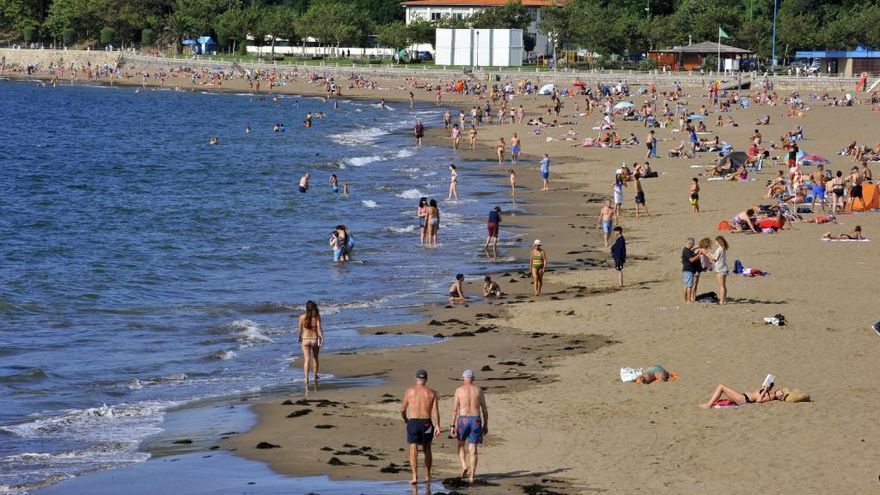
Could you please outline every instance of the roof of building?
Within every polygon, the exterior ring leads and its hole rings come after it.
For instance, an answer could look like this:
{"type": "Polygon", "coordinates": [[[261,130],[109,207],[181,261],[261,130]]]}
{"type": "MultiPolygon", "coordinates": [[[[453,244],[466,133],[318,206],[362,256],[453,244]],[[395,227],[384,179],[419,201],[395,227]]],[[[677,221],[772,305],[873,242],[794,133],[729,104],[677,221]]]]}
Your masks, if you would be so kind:
{"type": "MultiPolygon", "coordinates": [[[[507,4],[509,0],[411,0],[400,2],[403,7],[417,7],[421,6],[430,7],[451,7],[455,6],[464,7],[501,7],[507,4]]],[[[561,4],[561,1],[547,0],[521,0],[522,5],[526,7],[547,7],[561,4]]]]}
{"type": "Polygon", "coordinates": [[[797,51],[795,54],[795,58],[874,58],[880,58],[880,51],[876,50],[856,50],[852,51],[797,51]]]}
{"type": "Polygon", "coordinates": [[[748,50],[717,43],[717,42],[707,41],[684,46],[677,46],[666,49],[652,50],[656,52],[679,53],[684,54],[690,53],[707,54],[717,54],[719,51],[723,54],[749,54],[754,53],[748,50]]]}

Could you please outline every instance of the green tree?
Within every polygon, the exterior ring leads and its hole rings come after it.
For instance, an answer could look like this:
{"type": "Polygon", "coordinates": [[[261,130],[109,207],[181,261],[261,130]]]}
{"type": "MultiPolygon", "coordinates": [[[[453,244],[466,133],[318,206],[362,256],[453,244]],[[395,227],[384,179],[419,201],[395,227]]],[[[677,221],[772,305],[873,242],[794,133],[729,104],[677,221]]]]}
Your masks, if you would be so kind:
{"type": "Polygon", "coordinates": [[[216,18],[215,23],[215,31],[217,35],[219,44],[228,48],[231,46],[234,53],[236,49],[236,45],[244,46],[248,33],[248,28],[241,9],[236,8],[225,11],[216,18]]]}
{"type": "Polygon", "coordinates": [[[174,12],[166,18],[164,35],[166,42],[172,45],[173,54],[178,54],[184,37],[190,36],[192,30],[193,22],[189,17],[179,12],[174,12]]]}
{"type": "Polygon", "coordinates": [[[154,38],[154,31],[149,28],[144,28],[141,33],[141,39],[140,41],[142,46],[149,46],[153,44],[154,38]]]}
{"type": "Polygon", "coordinates": [[[37,31],[36,27],[32,25],[27,25],[22,29],[21,34],[22,38],[25,43],[31,43],[36,41],[37,31]]]}
{"type": "Polygon", "coordinates": [[[114,29],[110,27],[106,27],[101,29],[100,34],[100,40],[101,44],[106,45],[113,43],[118,39],[118,32],[114,29]]]}
{"type": "Polygon", "coordinates": [[[73,44],[76,40],[76,33],[74,29],[70,28],[65,28],[61,34],[62,41],[65,46],[73,44]]]}
{"type": "Polygon", "coordinates": [[[527,8],[522,5],[521,1],[515,0],[510,0],[504,6],[500,7],[486,8],[470,17],[469,22],[470,26],[474,28],[493,29],[527,29],[533,19],[527,8]]]}
{"type": "Polygon", "coordinates": [[[382,45],[398,50],[409,45],[411,38],[411,33],[403,21],[394,21],[378,27],[377,32],[377,42],[382,45]]]}

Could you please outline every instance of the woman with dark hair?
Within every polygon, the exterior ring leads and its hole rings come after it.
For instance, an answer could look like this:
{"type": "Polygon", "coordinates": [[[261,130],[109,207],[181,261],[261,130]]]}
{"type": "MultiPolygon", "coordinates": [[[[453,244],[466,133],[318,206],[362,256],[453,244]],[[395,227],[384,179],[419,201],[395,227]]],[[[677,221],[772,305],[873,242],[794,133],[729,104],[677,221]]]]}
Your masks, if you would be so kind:
{"type": "Polygon", "coordinates": [[[320,349],[323,346],[324,340],[320,314],[317,304],[310,300],[305,304],[305,313],[299,317],[298,340],[302,348],[304,359],[304,379],[307,390],[309,383],[309,372],[313,367],[313,380],[317,387],[319,367],[319,362],[318,357],[320,349]]]}
{"type": "Polygon", "coordinates": [[[426,242],[427,232],[427,221],[428,201],[426,197],[421,197],[419,201],[417,212],[418,222],[419,220],[420,240],[421,244],[424,244],[426,242]]]}
{"type": "Polygon", "coordinates": [[[440,223],[440,213],[437,204],[437,200],[431,199],[428,206],[427,211],[426,224],[427,222],[427,241],[429,244],[436,245],[437,241],[437,233],[440,223]]]}

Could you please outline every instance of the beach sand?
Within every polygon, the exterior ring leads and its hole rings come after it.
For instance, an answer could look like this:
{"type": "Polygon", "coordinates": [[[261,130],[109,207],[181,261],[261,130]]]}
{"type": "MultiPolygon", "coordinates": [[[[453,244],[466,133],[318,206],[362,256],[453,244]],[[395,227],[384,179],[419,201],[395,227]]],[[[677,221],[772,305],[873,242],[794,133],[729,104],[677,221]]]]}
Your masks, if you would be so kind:
{"type": "MultiPolygon", "coordinates": [[[[461,157],[492,159],[495,140],[518,132],[523,139],[523,162],[516,168],[522,189],[518,199],[531,215],[504,218],[502,239],[513,224],[523,246],[509,253],[525,261],[532,239],[541,238],[550,258],[544,296],[534,298],[521,271],[496,277],[509,298],[447,309],[443,301],[425,311],[425,320],[416,324],[367,331],[442,333],[445,339],[435,345],[376,350],[322,357],[322,371],[341,377],[382,377],[382,386],[313,392],[307,398],[276,399],[254,406],[259,422],[251,431],[230,438],[223,446],[246,458],[264,461],[276,472],[294,475],[328,474],[332,479],[407,480],[405,445],[398,400],[418,367],[430,371],[429,385],[440,391],[441,424],[449,424],[452,392],[463,368],[476,369],[478,384],[487,388],[491,430],[481,451],[478,477],[493,485],[456,489],[470,493],[522,493],[522,486],[536,483],[561,493],[877,493],[880,431],[874,424],[880,397],[876,375],[880,341],[870,327],[878,318],[872,276],[878,257],[880,218],[875,212],[839,216],[840,225],[794,224],[794,230],[758,235],[723,233],[731,245],[728,257],[771,273],[763,278],[728,277],[730,305],[683,304],[679,256],[686,237],[714,237],[716,223],[762,200],[766,182],[778,169],[770,164],[750,182],[701,181],[701,214],[693,214],[688,203],[689,181],[718,158],[706,152],[693,159],[651,160],[660,177],[642,180],[651,216],[635,219],[632,188],[628,188],[621,223],[629,246],[624,288],[620,289],[595,220],[601,199],[610,198],[615,167],[644,159],[645,146],[616,149],[577,149],[570,145],[598,132],[590,129],[601,117],[573,117],[576,98],[566,98],[562,119],[578,122],[534,136],[526,125],[485,126],[479,129],[479,151],[461,153],[461,157]],[[698,409],[719,382],[741,391],[757,389],[767,372],[777,375],[777,387],[798,387],[813,396],[811,403],[751,405],[735,410],[698,409]],[[644,386],[619,381],[620,367],[650,367],[657,362],[680,374],[679,381],[644,386]],[[847,232],[858,223],[873,243],[820,242],[824,231],[847,232]],[[551,155],[551,192],[541,192],[536,162],[545,151],[551,155]],[[787,326],[764,325],[762,318],[784,313],[787,326]],[[281,446],[273,449],[255,449],[260,441],[281,446]],[[560,140],[571,129],[578,141],[560,140]]],[[[832,159],[830,169],[848,171],[854,162],[835,153],[853,140],[870,146],[879,139],[880,115],[865,105],[843,108],[807,101],[812,108],[803,119],[788,119],[785,106],[740,108],[731,114],[741,126],[715,128],[712,114],[706,125],[739,149],[746,149],[755,118],[769,113],[772,124],[760,128],[766,144],[801,123],[807,135],[800,148],[832,159]]],[[[454,444],[444,433],[435,443],[435,480],[458,474],[454,444]]],[[[386,90],[351,90],[345,96],[405,101],[409,89],[404,81],[379,81],[386,90]]],[[[526,107],[526,119],[544,114],[550,98],[525,96],[513,101],[526,107]]],[[[685,136],[659,128],[661,157],[685,136]]],[[[430,143],[449,145],[437,122],[427,122],[430,143]]],[[[647,134],[639,122],[618,122],[622,136],[647,134]]],[[[692,111],[705,101],[700,88],[685,88],[692,111]]],[[[469,109],[473,98],[444,96],[444,105],[469,109]]],[[[315,86],[299,82],[282,91],[315,94],[315,86]]],[[[718,289],[711,272],[700,282],[700,292],[718,289]]],[[[433,92],[414,91],[419,100],[433,101],[433,92]]],[[[508,162],[498,169],[498,180],[507,181],[508,162]]],[[[477,294],[480,281],[469,280],[465,290],[477,294]]]]}
{"type": "MultiPolygon", "coordinates": [[[[871,418],[878,402],[875,367],[880,341],[869,327],[877,318],[870,274],[878,255],[875,243],[828,243],[819,240],[824,231],[846,232],[859,223],[870,238],[880,225],[874,212],[839,216],[840,225],[795,224],[794,230],[762,235],[725,234],[731,245],[729,257],[771,273],[762,278],[729,277],[730,305],[682,304],[679,255],[686,237],[714,237],[716,223],[762,200],[766,182],[778,168],[770,164],[750,182],[702,181],[701,214],[692,214],[687,200],[690,180],[717,159],[707,152],[692,160],[651,160],[660,177],[642,180],[652,215],[635,219],[630,188],[621,222],[628,241],[629,260],[625,270],[626,287],[619,289],[596,223],[597,199],[609,198],[615,168],[622,162],[643,161],[644,146],[619,149],[581,149],[559,140],[570,129],[580,138],[593,135],[594,116],[534,137],[527,126],[484,126],[479,134],[481,153],[489,153],[499,134],[508,141],[514,131],[522,137],[526,162],[517,167],[525,207],[538,215],[514,219],[525,240],[516,257],[525,259],[530,239],[542,238],[554,269],[545,277],[551,286],[541,298],[530,298],[527,279],[497,277],[514,304],[431,310],[431,320],[458,318],[474,327],[485,323],[474,314],[491,312],[498,328],[482,336],[454,338],[434,346],[377,351],[325,359],[322,369],[340,375],[381,373],[386,385],[310,397],[344,402],[347,407],[320,408],[269,403],[258,406],[259,426],[227,444],[241,455],[266,461],[276,471],[300,474],[329,473],[333,478],[404,479],[408,473],[380,473],[379,468],[406,462],[397,401],[417,367],[427,367],[441,396],[441,421],[448,424],[453,389],[461,369],[477,369],[477,382],[487,388],[491,427],[480,457],[481,478],[502,486],[473,488],[477,493],[520,492],[520,486],[549,478],[567,481],[566,493],[705,493],[713,491],[779,493],[866,493],[878,490],[876,455],[880,438],[871,418]],[[757,389],[766,373],[776,374],[778,386],[801,388],[811,394],[813,403],[753,405],[733,411],[699,409],[719,382],[740,390],[757,389]],[[679,381],[645,386],[620,382],[617,371],[623,366],[648,367],[657,362],[681,374],[679,381]],[[536,161],[544,151],[552,156],[551,193],[539,192],[536,161]],[[378,460],[335,454],[347,444],[383,453],[378,460]],[[779,313],[786,315],[787,327],[764,325],[762,318],[779,313]],[[509,370],[510,376],[532,375],[497,388],[495,378],[509,370]],[[283,448],[257,452],[256,442],[275,440],[283,448]],[[316,411],[293,420],[285,417],[298,406],[316,411]],[[496,364],[509,358],[526,365],[511,367],[496,364]],[[332,467],[326,463],[334,456],[349,465],[332,467]],[[317,423],[331,423],[338,428],[315,430],[317,423]],[[487,364],[494,372],[478,371],[487,364]]],[[[854,162],[835,153],[849,142],[874,143],[879,115],[866,107],[828,107],[813,100],[805,118],[788,119],[785,106],[752,108],[731,113],[741,126],[708,129],[743,150],[759,115],[770,114],[772,125],[760,128],[766,144],[800,123],[807,131],[800,148],[832,159],[831,169],[848,171],[854,162]]],[[[458,469],[453,443],[445,437],[435,445],[436,479],[455,475],[458,469]]],[[[529,117],[545,110],[547,97],[518,97],[529,117]]],[[[658,131],[661,155],[682,138],[663,128],[658,131]]],[[[638,123],[620,123],[621,134],[646,134],[638,123]]],[[[700,292],[718,289],[712,273],[702,279],[700,292]]],[[[406,330],[432,334],[437,327],[422,322],[406,330]]],[[[691,109],[702,103],[698,88],[689,88],[691,109]]],[[[574,99],[566,99],[565,121],[573,111],[574,99]]]]}

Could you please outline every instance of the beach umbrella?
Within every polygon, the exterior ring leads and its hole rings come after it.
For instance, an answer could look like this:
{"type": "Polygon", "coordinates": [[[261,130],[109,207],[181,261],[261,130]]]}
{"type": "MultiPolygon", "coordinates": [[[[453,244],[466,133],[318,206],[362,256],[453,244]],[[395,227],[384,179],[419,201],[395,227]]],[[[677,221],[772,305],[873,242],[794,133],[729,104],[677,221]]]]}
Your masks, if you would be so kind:
{"type": "Polygon", "coordinates": [[[823,157],[815,154],[807,154],[798,158],[798,162],[802,164],[807,166],[814,165],[829,165],[830,161],[823,157]]]}
{"type": "Polygon", "coordinates": [[[689,119],[693,121],[701,121],[705,120],[705,117],[703,115],[697,114],[692,114],[686,117],[689,119]]]}
{"type": "Polygon", "coordinates": [[[615,105],[614,104],[614,108],[619,110],[622,109],[632,108],[636,106],[633,103],[626,101],[622,102],[620,102],[615,105]]]}
{"type": "Polygon", "coordinates": [[[573,84],[573,86],[578,87],[585,87],[586,85],[586,83],[582,81],[575,81],[573,84]]]}

